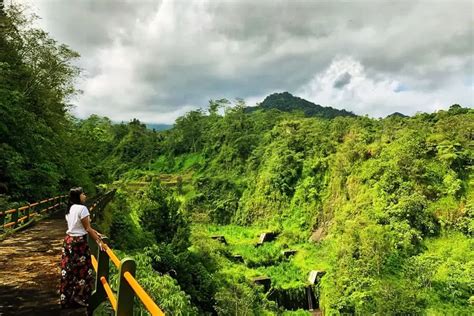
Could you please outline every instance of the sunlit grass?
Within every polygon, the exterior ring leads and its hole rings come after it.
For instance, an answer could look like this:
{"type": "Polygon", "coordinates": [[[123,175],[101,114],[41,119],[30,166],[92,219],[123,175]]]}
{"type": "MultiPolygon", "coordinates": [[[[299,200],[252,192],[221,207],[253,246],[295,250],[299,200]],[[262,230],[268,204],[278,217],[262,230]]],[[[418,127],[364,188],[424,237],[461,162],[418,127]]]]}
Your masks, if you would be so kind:
{"type": "Polygon", "coordinates": [[[287,238],[280,239],[277,237],[275,241],[265,243],[257,248],[256,245],[258,243],[260,234],[271,230],[257,226],[217,225],[194,224],[192,227],[193,234],[193,238],[207,238],[211,239],[211,236],[224,236],[227,243],[226,249],[233,255],[242,255],[244,263],[237,263],[230,260],[225,262],[222,272],[228,275],[236,275],[243,276],[250,280],[255,277],[260,276],[266,276],[271,278],[273,287],[285,289],[297,287],[302,287],[308,284],[308,277],[311,270],[325,271],[330,265],[327,253],[328,247],[326,244],[314,244],[307,242],[302,243],[297,241],[293,242],[287,238]],[[283,254],[283,250],[297,250],[296,254],[287,258],[283,254]]]}

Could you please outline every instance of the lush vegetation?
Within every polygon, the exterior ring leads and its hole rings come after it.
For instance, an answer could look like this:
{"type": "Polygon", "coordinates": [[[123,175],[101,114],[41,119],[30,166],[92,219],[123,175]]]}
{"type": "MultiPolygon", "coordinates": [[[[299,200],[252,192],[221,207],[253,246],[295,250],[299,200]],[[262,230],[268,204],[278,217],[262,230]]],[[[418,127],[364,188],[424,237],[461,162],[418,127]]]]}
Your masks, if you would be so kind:
{"type": "Polygon", "coordinates": [[[248,113],[261,110],[268,110],[275,109],[286,112],[301,112],[308,117],[313,117],[334,118],[338,116],[356,116],[352,113],[345,110],[340,110],[315,104],[304,99],[294,96],[287,92],[275,93],[268,96],[260,103],[254,107],[249,107],[244,110],[248,113]]]}
{"type": "Polygon", "coordinates": [[[444,111],[407,117],[396,114],[381,120],[355,116],[330,108],[318,115],[308,114],[309,102],[284,94],[273,95],[265,100],[265,106],[249,110],[243,101],[211,100],[206,109],[194,110],[177,119],[173,129],[157,132],[136,120],[116,125],[107,118],[94,116],[80,121],[69,114],[69,98],[75,94],[74,83],[78,70],[71,62],[78,54],[51,39],[43,31],[32,28],[20,11],[13,7],[1,17],[3,34],[0,38],[0,81],[0,207],[6,208],[19,201],[30,201],[60,192],[79,183],[91,191],[106,187],[118,188],[117,197],[99,218],[99,228],[110,236],[113,247],[137,260],[139,281],[167,313],[175,315],[217,314],[222,315],[247,315],[304,314],[305,304],[305,290],[310,270],[326,271],[325,275],[312,288],[324,312],[329,315],[348,314],[432,314],[474,314],[474,209],[473,168],[474,110],[455,105],[444,111]],[[267,231],[278,232],[276,240],[256,247],[259,235],[267,231]],[[258,276],[271,277],[271,290],[266,292],[251,281],[258,276]],[[214,240],[212,236],[224,236],[227,244],[214,240]],[[282,250],[297,250],[293,256],[283,255],[282,250]]]}

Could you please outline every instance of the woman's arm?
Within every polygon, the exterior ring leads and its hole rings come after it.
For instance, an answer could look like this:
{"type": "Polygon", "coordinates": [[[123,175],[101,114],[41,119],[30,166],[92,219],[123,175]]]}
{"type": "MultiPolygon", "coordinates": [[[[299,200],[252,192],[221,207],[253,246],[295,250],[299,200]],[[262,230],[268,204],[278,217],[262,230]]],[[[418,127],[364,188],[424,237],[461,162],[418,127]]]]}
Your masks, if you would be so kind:
{"type": "Polygon", "coordinates": [[[101,236],[98,232],[91,227],[90,222],[90,218],[91,217],[87,216],[82,219],[81,218],[82,225],[83,223],[84,228],[88,233],[90,237],[94,239],[101,248],[102,250],[101,242],[102,244],[101,236]]]}

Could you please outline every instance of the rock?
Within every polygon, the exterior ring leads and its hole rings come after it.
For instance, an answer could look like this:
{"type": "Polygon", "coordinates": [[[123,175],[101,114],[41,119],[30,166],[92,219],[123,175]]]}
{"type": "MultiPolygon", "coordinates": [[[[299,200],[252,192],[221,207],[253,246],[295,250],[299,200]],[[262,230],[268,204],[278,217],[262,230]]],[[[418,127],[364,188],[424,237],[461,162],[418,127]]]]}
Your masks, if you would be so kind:
{"type": "Polygon", "coordinates": [[[297,250],[286,250],[282,251],[282,252],[285,257],[285,258],[289,258],[291,256],[295,255],[297,252],[297,250]]]}
{"type": "Polygon", "coordinates": [[[324,271],[313,270],[311,271],[310,271],[308,279],[309,283],[313,285],[317,283],[318,283],[322,276],[323,276],[327,273],[324,271]]]}
{"type": "Polygon", "coordinates": [[[256,277],[252,279],[253,283],[254,283],[257,285],[263,285],[264,289],[265,293],[266,292],[270,289],[271,285],[271,280],[269,277],[263,276],[259,276],[261,277],[256,277]]]}
{"type": "Polygon", "coordinates": [[[265,232],[267,233],[262,233],[260,236],[259,241],[257,244],[257,245],[261,245],[265,242],[269,242],[275,240],[278,235],[278,233],[274,232],[265,232]]]}
{"type": "Polygon", "coordinates": [[[216,236],[212,236],[210,237],[214,240],[216,240],[226,245],[227,245],[227,242],[224,236],[222,235],[214,235],[216,236]]]}
{"type": "Polygon", "coordinates": [[[243,263],[244,261],[243,257],[241,256],[243,255],[234,255],[232,256],[233,260],[233,261],[243,263]]]}

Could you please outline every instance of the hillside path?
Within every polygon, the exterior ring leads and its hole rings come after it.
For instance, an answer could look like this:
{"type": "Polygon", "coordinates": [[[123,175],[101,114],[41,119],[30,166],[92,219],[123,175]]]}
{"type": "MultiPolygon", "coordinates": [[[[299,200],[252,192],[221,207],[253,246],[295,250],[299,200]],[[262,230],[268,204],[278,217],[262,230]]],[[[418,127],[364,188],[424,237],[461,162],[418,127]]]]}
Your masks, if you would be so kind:
{"type": "Polygon", "coordinates": [[[60,264],[62,243],[67,226],[61,211],[49,218],[43,219],[32,226],[22,231],[16,232],[0,242],[0,316],[13,315],[86,315],[84,309],[68,310],[61,310],[59,303],[60,264]]]}

